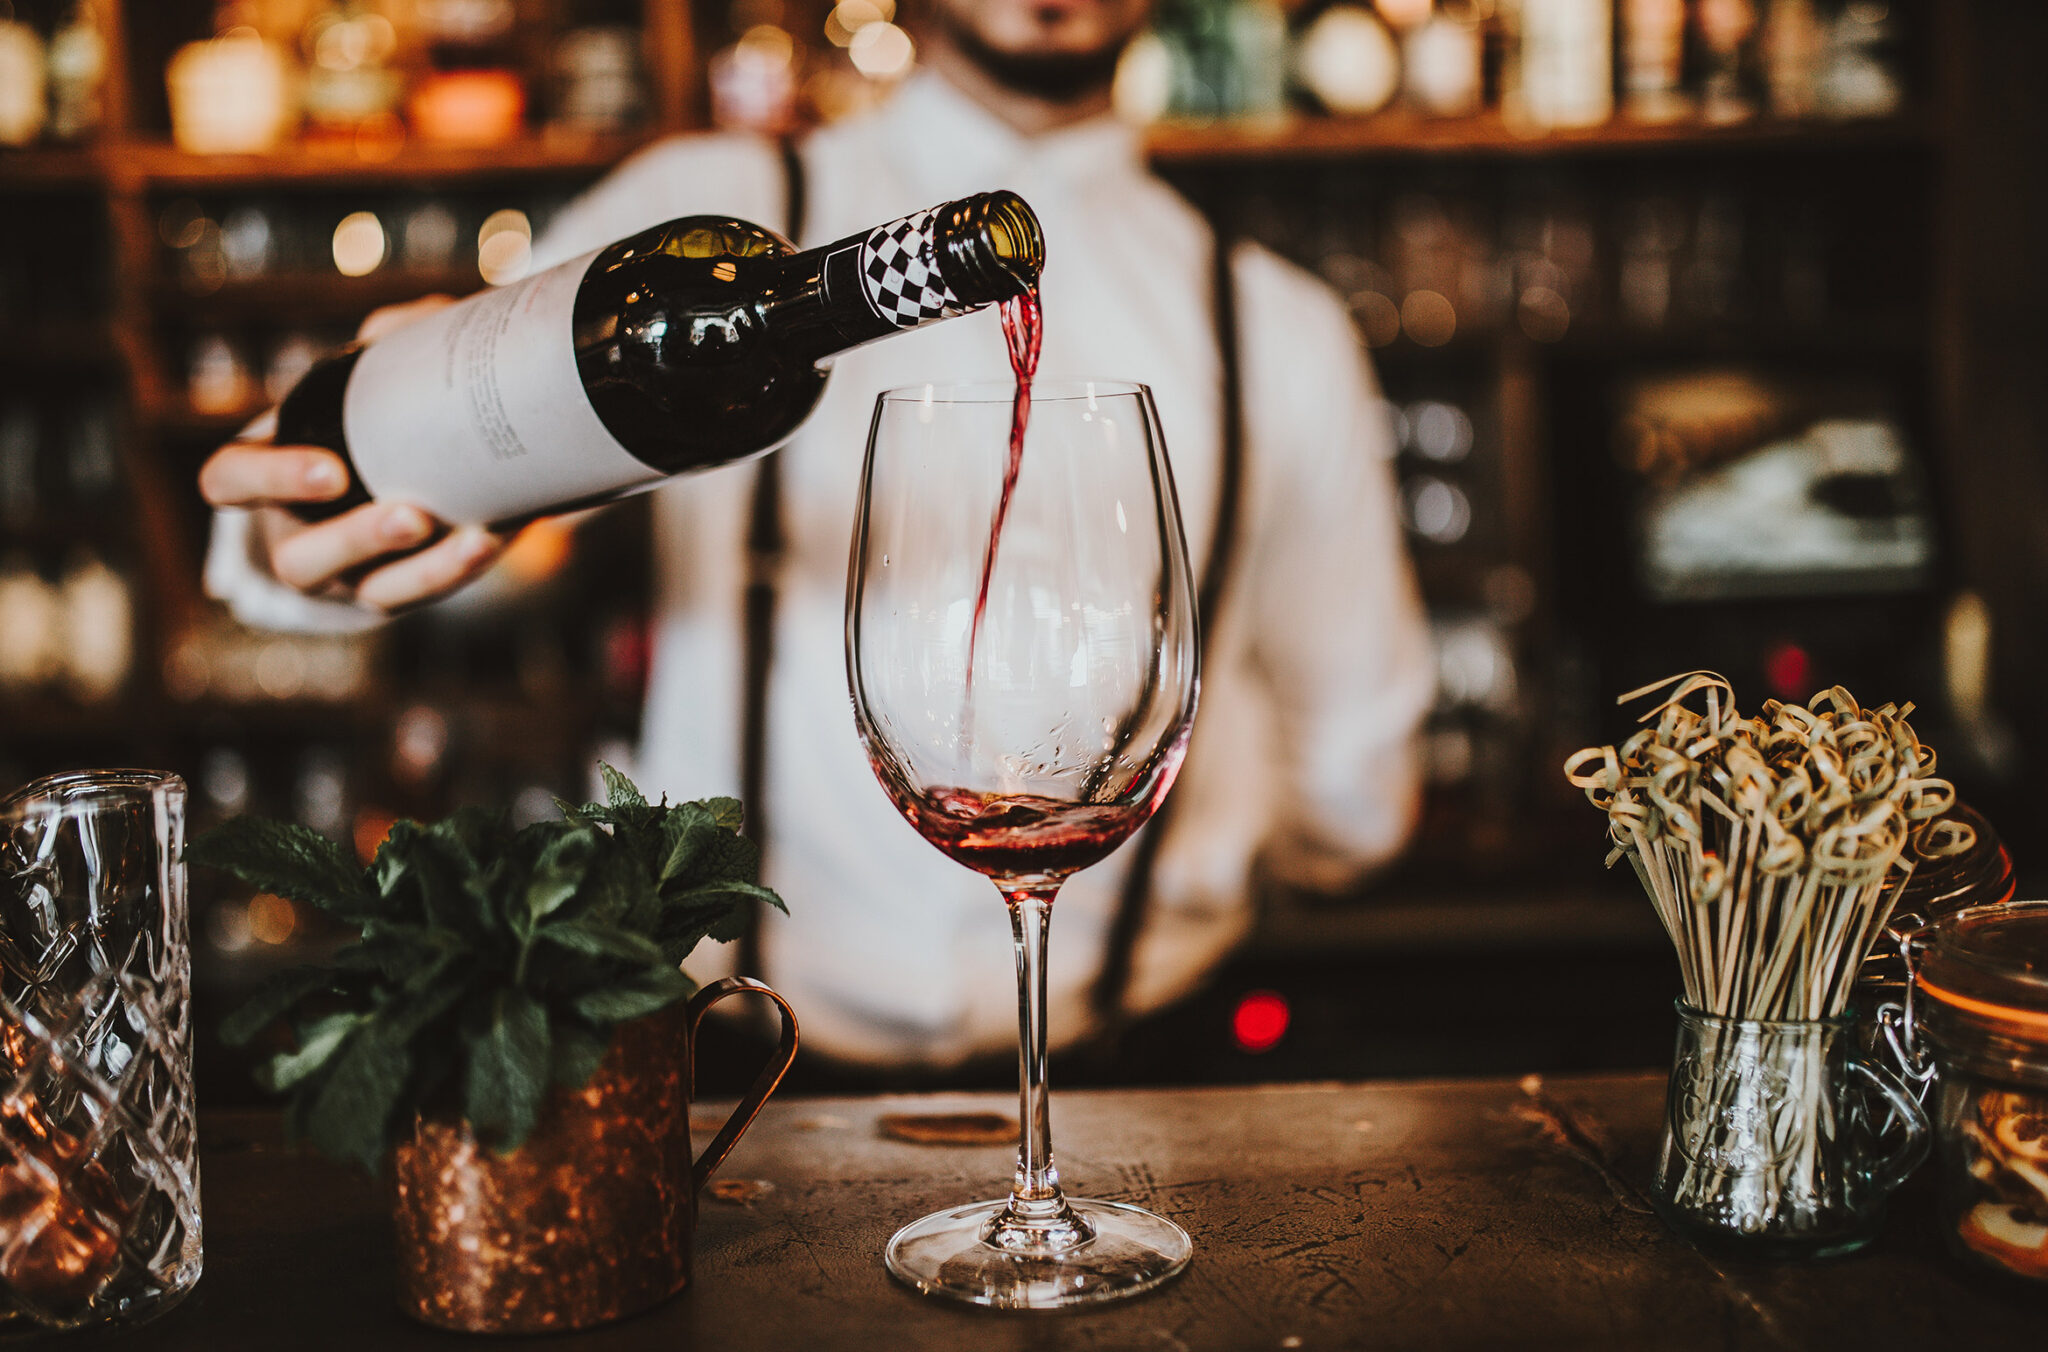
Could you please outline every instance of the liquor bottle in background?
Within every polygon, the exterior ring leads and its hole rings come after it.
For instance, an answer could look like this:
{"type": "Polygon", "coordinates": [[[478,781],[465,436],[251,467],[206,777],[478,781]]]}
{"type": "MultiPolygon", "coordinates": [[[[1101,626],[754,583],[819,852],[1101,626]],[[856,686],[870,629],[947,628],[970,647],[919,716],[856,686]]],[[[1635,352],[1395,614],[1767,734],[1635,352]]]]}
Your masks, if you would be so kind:
{"type": "MultiPolygon", "coordinates": [[[[1329,111],[1338,115],[1361,116],[1377,112],[1392,100],[1402,86],[1402,57],[1398,43],[1379,14],[1361,6],[1340,3],[1325,10],[1304,30],[1295,52],[1295,68],[1302,85],[1329,111]]],[[[1275,107],[1255,110],[1269,114],[1281,111],[1275,107]]]]}
{"type": "Polygon", "coordinates": [[[513,0],[417,0],[413,14],[426,45],[431,71],[416,81],[407,100],[408,122],[423,140],[477,146],[500,144],[520,135],[527,109],[527,90],[519,72],[518,4],[513,0]]]}
{"type": "Polygon", "coordinates": [[[1406,99],[1425,115],[1441,117],[1467,117],[1480,111],[1484,98],[1483,36],[1476,6],[1457,14],[1439,9],[1405,32],[1402,42],[1402,81],[1406,99]]]}
{"type": "Polygon", "coordinates": [[[1701,100],[1702,115],[1709,123],[1730,123],[1753,117],[1757,107],[1750,91],[1745,56],[1759,20],[1752,0],[1701,0],[1695,16],[1708,64],[1701,100]]]}
{"type": "Polygon", "coordinates": [[[1612,61],[1612,0],[1522,0],[1519,15],[1519,49],[1504,81],[1503,110],[1509,120],[1542,129],[1592,126],[1606,121],[1613,112],[1612,61]]]}
{"type": "Polygon", "coordinates": [[[1693,111],[1691,100],[1682,92],[1686,27],[1686,0],[1622,0],[1622,77],[1625,113],[1639,121],[1659,123],[1680,119],[1693,111]]]}
{"type": "Polygon", "coordinates": [[[111,699],[125,686],[134,660],[134,601],[129,582],[89,547],[74,549],[58,591],[62,626],[63,673],[67,688],[81,703],[101,703],[111,699]]]}
{"type": "Polygon", "coordinates": [[[1813,0],[1770,0],[1761,39],[1771,112],[1778,117],[1792,118],[1810,116],[1816,109],[1819,65],[1825,34],[1813,0]]]}
{"type": "Polygon", "coordinates": [[[52,35],[48,50],[49,133],[58,140],[75,141],[84,139],[99,131],[102,120],[101,87],[106,68],[106,45],[98,24],[95,0],[72,0],[68,15],[52,35]]]}
{"type": "Polygon", "coordinates": [[[0,146],[26,146],[38,138],[47,116],[45,91],[47,71],[44,43],[34,28],[13,19],[10,11],[0,11],[0,146]]]}
{"type": "Polygon", "coordinates": [[[64,426],[62,481],[71,508],[88,512],[102,510],[117,497],[122,482],[114,410],[107,401],[80,401],[66,411],[64,426]]]}
{"type": "Polygon", "coordinates": [[[60,673],[62,660],[62,613],[58,594],[29,555],[16,551],[0,557],[0,695],[24,694],[41,689],[60,673]]]}
{"type": "Polygon", "coordinates": [[[24,401],[17,400],[0,406],[0,525],[21,531],[33,524],[43,510],[40,431],[36,412],[24,401]]]}
{"type": "Polygon", "coordinates": [[[815,407],[827,378],[820,359],[880,337],[1002,301],[1034,286],[1043,260],[1043,235],[1029,207],[1012,193],[994,191],[943,205],[801,254],[777,234],[738,220],[698,216],[669,222],[513,284],[474,296],[367,346],[345,351],[315,366],[279,408],[278,442],[330,447],[349,460],[353,482],[346,498],[300,510],[309,519],[323,519],[372,498],[408,501],[457,524],[505,524],[623,496],[677,473],[723,464],[781,444],[815,407]]]}

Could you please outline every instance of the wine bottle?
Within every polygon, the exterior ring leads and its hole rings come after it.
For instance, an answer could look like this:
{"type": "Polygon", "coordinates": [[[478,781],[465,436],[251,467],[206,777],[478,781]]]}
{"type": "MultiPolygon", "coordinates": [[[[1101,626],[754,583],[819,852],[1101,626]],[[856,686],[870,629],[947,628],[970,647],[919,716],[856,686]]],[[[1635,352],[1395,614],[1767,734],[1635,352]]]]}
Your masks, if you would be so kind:
{"type": "Polygon", "coordinates": [[[1034,287],[1043,259],[1043,233],[1027,204],[1000,190],[945,204],[803,253],[773,231],[732,218],[690,217],[668,222],[518,282],[478,294],[369,344],[350,347],[314,366],[280,405],[276,441],[333,448],[350,464],[351,486],[343,499],[294,508],[308,520],[321,520],[372,499],[410,502],[451,523],[502,526],[623,496],[678,473],[727,463],[782,444],[816,406],[827,378],[821,359],[878,338],[995,303],[1034,287]]]}

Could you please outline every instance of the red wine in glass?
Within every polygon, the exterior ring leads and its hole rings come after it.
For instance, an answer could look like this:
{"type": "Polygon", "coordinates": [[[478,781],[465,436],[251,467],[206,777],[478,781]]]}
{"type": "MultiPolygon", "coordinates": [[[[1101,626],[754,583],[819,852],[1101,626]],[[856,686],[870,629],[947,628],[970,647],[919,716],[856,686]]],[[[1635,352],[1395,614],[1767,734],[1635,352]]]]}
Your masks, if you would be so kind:
{"type": "Polygon", "coordinates": [[[1060,879],[1098,862],[1129,837],[1153,810],[1148,798],[1128,803],[1085,804],[1028,794],[999,795],[949,788],[905,789],[879,764],[876,771],[907,820],[926,840],[958,862],[995,879],[1060,879]]]}

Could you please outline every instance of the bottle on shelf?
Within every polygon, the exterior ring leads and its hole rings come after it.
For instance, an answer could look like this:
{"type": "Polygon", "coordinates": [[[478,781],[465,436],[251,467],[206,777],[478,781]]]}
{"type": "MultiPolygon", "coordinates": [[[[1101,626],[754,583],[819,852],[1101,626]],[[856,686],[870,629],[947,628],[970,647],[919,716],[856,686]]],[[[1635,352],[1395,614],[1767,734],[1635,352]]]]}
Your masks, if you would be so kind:
{"type": "Polygon", "coordinates": [[[47,55],[50,110],[47,132],[57,140],[74,142],[88,138],[100,130],[102,118],[101,88],[107,65],[106,45],[99,26],[95,0],[72,0],[68,15],[52,35],[47,55]]]}
{"type": "Polygon", "coordinates": [[[1623,0],[1620,11],[1622,23],[1622,80],[1625,112],[1638,122],[1667,123],[1688,116],[1694,111],[1691,99],[1683,91],[1687,7],[1684,0],[1623,0]]]}
{"type": "Polygon", "coordinates": [[[1761,38],[1771,111],[1778,117],[1795,118],[1813,115],[1817,102],[1818,73],[1825,33],[1813,0],[1770,0],[1761,38]]]}
{"type": "Polygon", "coordinates": [[[376,497],[408,501],[457,524],[504,524],[624,496],[671,475],[737,460],[783,443],[815,407],[827,378],[819,360],[856,345],[1005,300],[1034,286],[1043,260],[1043,235],[1029,207],[1011,192],[992,192],[951,202],[804,253],[767,229],[727,218],[692,217],[666,223],[505,287],[481,293],[364,347],[347,350],[315,366],[279,408],[279,442],[331,447],[351,463],[352,485],[345,498],[302,511],[317,520],[376,497]]]}
{"type": "Polygon", "coordinates": [[[1755,114],[1756,105],[1749,88],[1748,53],[1759,19],[1751,0],[1701,0],[1695,15],[1708,63],[1702,95],[1701,112],[1708,123],[1723,124],[1745,120],[1755,114]]]}
{"type": "Polygon", "coordinates": [[[1585,127],[1606,122],[1613,112],[1612,63],[1612,0],[1523,0],[1516,17],[1515,48],[1504,76],[1503,110],[1510,122],[1538,129],[1585,127]]]}
{"type": "Polygon", "coordinates": [[[43,508],[41,461],[41,434],[35,410],[26,401],[16,400],[0,406],[0,524],[13,529],[25,529],[37,519],[43,508]]]}
{"type": "Polygon", "coordinates": [[[1436,117],[1465,117],[1479,113],[1484,101],[1484,67],[1483,34],[1478,13],[1436,9],[1418,24],[1408,29],[1402,39],[1402,81],[1406,99],[1424,115],[1436,117]]]}
{"type": "Polygon", "coordinates": [[[528,91],[517,64],[519,5],[513,0],[419,0],[413,12],[431,69],[416,81],[407,97],[407,118],[414,133],[425,141],[484,148],[517,139],[526,121],[528,91]]]}
{"type": "Polygon", "coordinates": [[[41,689],[61,673],[63,656],[62,610],[58,593],[27,554],[13,551],[0,559],[0,696],[22,695],[41,689]]]}
{"type": "Polygon", "coordinates": [[[44,44],[35,29],[10,17],[7,11],[0,11],[0,146],[26,146],[36,140],[46,121],[45,91],[47,70],[44,44]]]}
{"type": "Polygon", "coordinates": [[[129,582],[88,547],[79,547],[72,555],[59,589],[63,636],[63,664],[66,687],[81,703],[96,704],[111,700],[126,684],[134,659],[134,601],[129,582]]]}

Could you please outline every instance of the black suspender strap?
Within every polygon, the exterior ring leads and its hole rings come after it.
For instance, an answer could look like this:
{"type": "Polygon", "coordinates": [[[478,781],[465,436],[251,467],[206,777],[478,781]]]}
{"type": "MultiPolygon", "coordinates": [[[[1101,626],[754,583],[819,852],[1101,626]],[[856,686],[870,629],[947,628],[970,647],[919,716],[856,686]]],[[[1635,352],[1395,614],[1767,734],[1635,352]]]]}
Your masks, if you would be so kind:
{"type": "MultiPolygon", "coordinates": [[[[743,693],[740,792],[746,815],[745,833],[766,853],[770,824],[766,808],[767,707],[777,605],[777,574],[785,544],[781,498],[781,454],[770,454],[760,459],[751,499],[745,551],[745,591],[743,603],[743,693]]],[[[793,242],[800,241],[805,229],[807,185],[805,169],[797,142],[785,138],[779,146],[785,186],[785,235],[793,242]]],[[[758,914],[738,943],[737,969],[742,975],[761,976],[762,960],[758,914]]]]}
{"type": "MultiPolygon", "coordinates": [[[[1230,263],[1235,242],[1219,221],[1211,220],[1214,238],[1211,273],[1212,313],[1219,358],[1221,455],[1210,551],[1200,577],[1197,599],[1205,670],[1239,535],[1245,452],[1243,385],[1236,292],[1230,263]]],[[[1158,853],[1171,828],[1176,797],[1170,795],[1132,846],[1133,859],[1107,935],[1104,960],[1090,998],[1099,1022],[1112,1036],[1123,1020],[1135,949],[1149,910],[1158,853]]]]}

